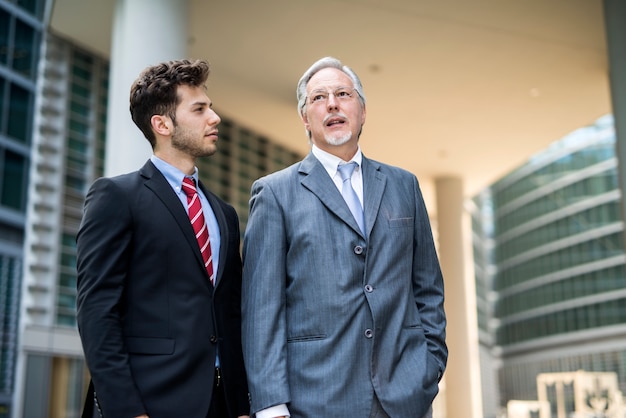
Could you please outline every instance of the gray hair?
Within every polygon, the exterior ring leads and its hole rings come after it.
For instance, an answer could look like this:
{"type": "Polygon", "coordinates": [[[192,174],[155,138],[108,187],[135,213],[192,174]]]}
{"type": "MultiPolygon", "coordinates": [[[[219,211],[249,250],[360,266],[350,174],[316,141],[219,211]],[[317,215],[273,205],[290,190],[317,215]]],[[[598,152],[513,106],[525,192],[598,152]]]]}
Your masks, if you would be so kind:
{"type": "Polygon", "coordinates": [[[339,60],[333,57],[324,57],[317,61],[310,67],[305,72],[298,82],[297,89],[298,111],[301,117],[304,115],[306,104],[307,95],[306,88],[308,83],[313,76],[319,71],[326,68],[335,68],[343,72],[351,79],[354,88],[357,93],[358,98],[362,105],[365,105],[366,100],[361,82],[359,78],[356,74],[350,67],[346,66],[339,60]]]}

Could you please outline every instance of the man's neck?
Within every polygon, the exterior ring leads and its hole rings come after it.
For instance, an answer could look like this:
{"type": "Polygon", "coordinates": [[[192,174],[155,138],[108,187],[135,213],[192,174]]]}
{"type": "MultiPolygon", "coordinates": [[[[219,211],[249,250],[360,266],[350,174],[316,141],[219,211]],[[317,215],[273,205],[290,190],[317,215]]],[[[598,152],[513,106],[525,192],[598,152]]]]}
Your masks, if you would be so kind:
{"type": "Polygon", "coordinates": [[[170,152],[165,152],[161,150],[155,150],[154,155],[188,175],[192,175],[195,171],[195,160],[187,155],[182,155],[178,153],[170,152]]]}

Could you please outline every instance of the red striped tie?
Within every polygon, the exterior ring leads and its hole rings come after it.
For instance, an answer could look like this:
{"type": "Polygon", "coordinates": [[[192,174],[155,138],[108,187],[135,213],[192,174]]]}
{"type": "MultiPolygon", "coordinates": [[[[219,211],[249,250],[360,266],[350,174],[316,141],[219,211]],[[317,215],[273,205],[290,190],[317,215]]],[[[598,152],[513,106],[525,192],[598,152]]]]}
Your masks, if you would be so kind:
{"type": "Polygon", "coordinates": [[[183,181],[183,190],[187,196],[188,214],[198,242],[202,255],[206,269],[212,284],[214,283],[212,259],[212,255],[209,238],[208,230],[202,210],[201,202],[197,192],[194,179],[185,177],[183,181]]]}

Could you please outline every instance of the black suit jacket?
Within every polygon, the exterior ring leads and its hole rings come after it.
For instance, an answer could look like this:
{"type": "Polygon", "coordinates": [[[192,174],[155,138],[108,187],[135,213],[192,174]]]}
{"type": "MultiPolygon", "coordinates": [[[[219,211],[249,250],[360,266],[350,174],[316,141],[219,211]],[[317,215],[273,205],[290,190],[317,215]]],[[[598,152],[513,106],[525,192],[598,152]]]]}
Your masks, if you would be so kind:
{"type": "Polygon", "coordinates": [[[77,266],[78,274],[77,321],[86,359],[99,404],[105,417],[131,417],[147,412],[151,418],[194,417],[205,418],[210,404],[218,347],[228,406],[232,417],[249,412],[248,392],[241,348],[241,268],[239,223],[235,210],[200,185],[218,220],[221,238],[218,272],[215,289],[210,283],[195,236],[184,207],[162,174],[149,160],[139,171],[111,178],[101,178],[94,182],[86,197],[82,222],[77,237],[77,266]]]}

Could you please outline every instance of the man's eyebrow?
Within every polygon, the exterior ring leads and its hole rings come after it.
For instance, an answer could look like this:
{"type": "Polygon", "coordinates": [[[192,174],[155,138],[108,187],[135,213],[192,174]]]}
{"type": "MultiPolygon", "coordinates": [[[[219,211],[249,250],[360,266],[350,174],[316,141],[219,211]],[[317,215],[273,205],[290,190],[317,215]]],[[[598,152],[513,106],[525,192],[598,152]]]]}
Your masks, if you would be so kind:
{"type": "Polygon", "coordinates": [[[212,102],[210,101],[196,101],[191,103],[191,107],[200,106],[206,106],[210,107],[212,104],[212,102]]]}

